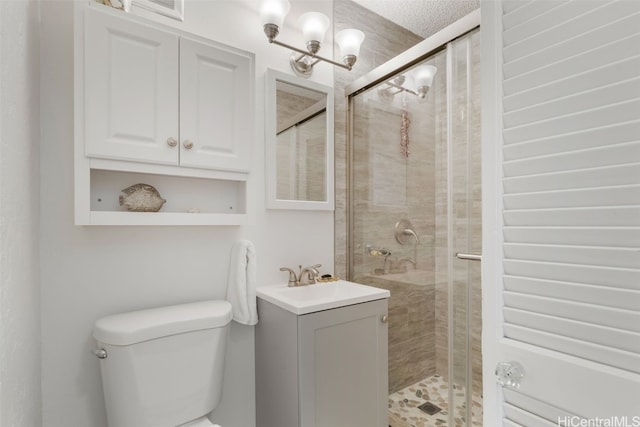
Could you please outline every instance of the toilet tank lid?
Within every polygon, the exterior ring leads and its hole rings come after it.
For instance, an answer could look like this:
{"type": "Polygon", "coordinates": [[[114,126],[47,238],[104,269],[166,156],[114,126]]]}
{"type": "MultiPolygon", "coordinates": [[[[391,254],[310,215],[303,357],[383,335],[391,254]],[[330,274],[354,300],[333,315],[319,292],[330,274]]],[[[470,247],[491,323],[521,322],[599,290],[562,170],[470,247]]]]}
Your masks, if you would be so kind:
{"type": "Polygon", "coordinates": [[[137,311],[107,316],[96,321],[93,334],[94,338],[99,342],[107,344],[124,346],[162,337],[188,332],[221,327],[226,325],[232,320],[232,308],[229,302],[222,300],[212,300],[137,311]]]}

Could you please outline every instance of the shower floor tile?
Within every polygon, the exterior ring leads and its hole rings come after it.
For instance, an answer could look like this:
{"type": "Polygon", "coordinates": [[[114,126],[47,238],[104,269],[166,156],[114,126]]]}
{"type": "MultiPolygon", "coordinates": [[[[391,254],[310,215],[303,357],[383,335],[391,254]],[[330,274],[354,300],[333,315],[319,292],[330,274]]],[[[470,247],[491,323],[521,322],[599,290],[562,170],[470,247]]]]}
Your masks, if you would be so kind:
{"type": "MultiPolygon", "coordinates": [[[[389,427],[447,427],[448,413],[448,384],[438,375],[434,375],[394,393],[389,396],[389,427]],[[427,408],[433,409],[432,404],[441,409],[431,416],[418,407],[426,404],[427,408]]],[[[465,404],[464,389],[454,385],[456,398],[456,413],[461,415],[455,418],[455,427],[464,427],[465,404]]],[[[475,394],[472,397],[472,427],[482,427],[482,397],[475,394]]]]}

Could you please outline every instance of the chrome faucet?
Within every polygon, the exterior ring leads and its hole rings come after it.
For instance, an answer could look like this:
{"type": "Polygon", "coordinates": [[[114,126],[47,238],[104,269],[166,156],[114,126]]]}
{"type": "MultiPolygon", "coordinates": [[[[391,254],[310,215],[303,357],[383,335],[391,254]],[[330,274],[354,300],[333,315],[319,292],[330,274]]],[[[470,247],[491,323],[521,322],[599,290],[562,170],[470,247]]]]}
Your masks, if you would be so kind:
{"type": "Polygon", "coordinates": [[[317,278],[320,274],[318,270],[321,266],[321,264],[315,264],[317,265],[308,266],[303,268],[300,264],[299,266],[300,271],[298,276],[292,269],[285,267],[281,267],[279,271],[287,271],[289,274],[288,285],[289,287],[302,286],[313,284],[315,284],[317,278]]]}
{"type": "Polygon", "coordinates": [[[321,267],[320,263],[315,265],[306,267],[301,269],[299,279],[299,286],[305,285],[314,284],[316,283],[316,278],[320,276],[319,270],[317,269],[321,267]]]}
{"type": "Polygon", "coordinates": [[[279,271],[288,271],[289,273],[288,286],[291,287],[298,286],[298,280],[294,271],[290,269],[285,267],[281,267],[279,271]]]}
{"type": "Polygon", "coordinates": [[[409,263],[413,265],[414,269],[417,267],[417,264],[415,260],[411,258],[401,258],[398,262],[399,264],[404,263],[409,263]]]}

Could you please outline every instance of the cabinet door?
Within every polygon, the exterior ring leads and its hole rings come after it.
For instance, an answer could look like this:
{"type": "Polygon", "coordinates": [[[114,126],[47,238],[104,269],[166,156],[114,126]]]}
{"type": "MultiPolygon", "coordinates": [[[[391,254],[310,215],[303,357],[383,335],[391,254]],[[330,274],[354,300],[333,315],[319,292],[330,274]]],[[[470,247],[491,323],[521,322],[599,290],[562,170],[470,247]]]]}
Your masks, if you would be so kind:
{"type": "Polygon", "coordinates": [[[178,139],[178,36],[88,8],[85,21],[85,150],[86,156],[167,164],[178,164],[178,148],[167,143],[170,138],[178,139]]]}
{"type": "Polygon", "coordinates": [[[252,101],[253,74],[251,68],[252,62],[249,57],[188,39],[182,37],[180,48],[180,151],[180,162],[182,166],[239,171],[249,171],[249,147],[253,138],[253,127],[254,112],[252,101]]]}
{"type": "Polygon", "coordinates": [[[300,425],[307,427],[387,427],[388,361],[388,329],[386,321],[387,309],[387,299],[299,316],[298,334],[299,346],[300,404],[300,425]]]}

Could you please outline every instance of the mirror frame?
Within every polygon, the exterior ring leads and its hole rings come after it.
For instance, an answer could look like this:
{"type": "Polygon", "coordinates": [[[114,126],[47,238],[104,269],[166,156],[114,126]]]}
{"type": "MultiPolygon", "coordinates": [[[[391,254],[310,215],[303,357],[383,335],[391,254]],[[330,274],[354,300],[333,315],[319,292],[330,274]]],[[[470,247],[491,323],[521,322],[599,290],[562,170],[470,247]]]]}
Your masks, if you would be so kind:
{"type": "Polygon", "coordinates": [[[334,109],[333,88],[325,85],[310,81],[272,69],[267,69],[266,74],[265,119],[265,147],[266,199],[267,209],[316,210],[333,211],[335,203],[334,197],[334,109]],[[322,93],[326,95],[326,146],[325,173],[326,201],[285,200],[277,198],[277,173],[276,166],[277,140],[276,135],[277,81],[283,82],[322,93]]]}

